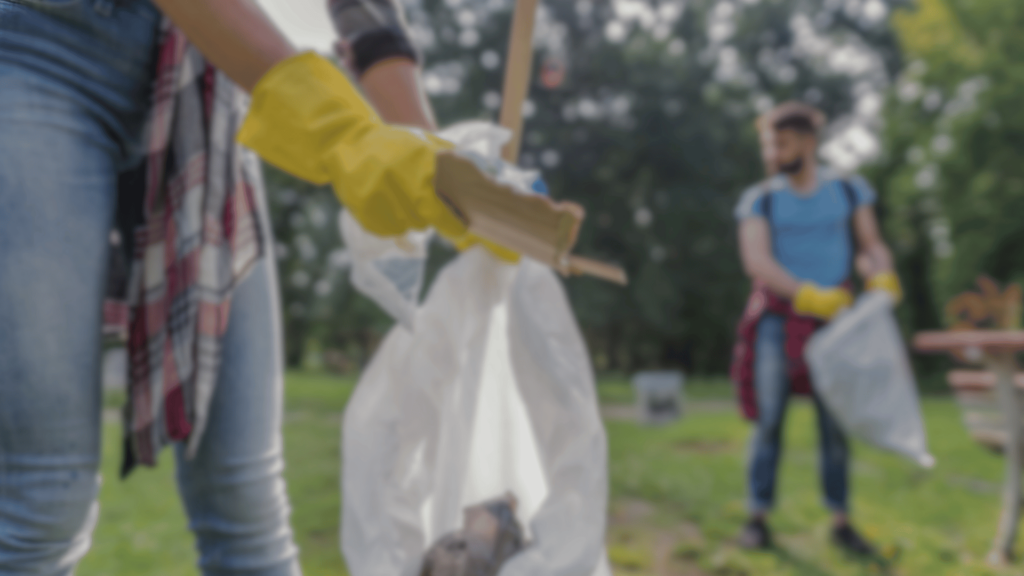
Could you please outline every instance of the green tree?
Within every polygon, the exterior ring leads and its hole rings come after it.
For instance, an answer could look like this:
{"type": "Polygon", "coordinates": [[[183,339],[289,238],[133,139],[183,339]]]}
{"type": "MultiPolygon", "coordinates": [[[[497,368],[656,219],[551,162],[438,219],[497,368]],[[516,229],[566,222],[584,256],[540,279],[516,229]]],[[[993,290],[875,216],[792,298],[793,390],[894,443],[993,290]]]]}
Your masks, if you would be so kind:
{"type": "MultiPolygon", "coordinates": [[[[636,0],[605,2],[580,0],[545,4],[539,19],[537,65],[562,60],[568,63],[567,81],[554,88],[532,87],[521,163],[542,169],[555,196],[584,204],[589,215],[578,246],[582,253],[623,263],[633,280],[626,290],[588,279],[573,279],[567,283],[579,320],[600,368],[619,369],[684,364],[699,372],[724,372],[729,360],[735,322],[749,288],[738,263],[732,209],[741,191],[763,176],[752,120],[774,102],[796,97],[817,104],[833,118],[849,117],[864,90],[882,91],[899,65],[898,47],[885,22],[885,2],[820,2],[807,0],[717,1],[636,0]]],[[[498,107],[510,3],[426,0],[410,15],[426,45],[427,82],[442,123],[473,118],[493,118],[498,107]]]]}
{"type": "MultiPolygon", "coordinates": [[[[856,108],[884,89],[900,64],[898,45],[885,22],[889,4],[880,0],[631,0],[575,0],[542,5],[535,42],[537,67],[565,65],[565,81],[537,82],[530,92],[521,164],[542,170],[555,197],[580,202],[589,214],[579,242],[579,252],[624,264],[633,280],[626,290],[586,278],[567,280],[573,305],[599,368],[618,370],[683,365],[697,372],[724,372],[729,361],[735,323],[749,288],[738,261],[732,210],[741,191],[763,177],[753,119],[775,102],[795,98],[817,104],[842,126],[857,122],[856,108]]],[[[271,170],[269,187],[278,242],[289,364],[299,363],[311,338],[326,347],[345,350],[359,363],[391,322],[343,281],[344,271],[329,264],[340,243],[334,224],[338,205],[327,191],[304,185],[271,170]]],[[[422,0],[408,11],[416,38],[425,55],[425,83],[442,125],[473,118],[494,119],[499,105],[511,6],[510,0],[422,0]]],[[[453,254],[439,243],[430,262],[431,275],[453,254]]]]}
{"type": "Polygon", "coordinates": [[[267,165],[265,171],[275,239],[272,249],[277,261],[282,306],[286,364],[293,367],[303,364],[310,343],[315,340],[322,348],[343,353],[355,368],[364,364],[373,345],[391,324],[389,318],[350,286],[347,275],[348,260],[336,226],[340,205],[329,188],[313,186],[267,165]]]}
{"type": "Polygon", "coordinates": [[[913,329],[938,327],[941,320],[941,304],[957,292],[970,288],[978,274],[988,274],[1004,282],[1024,279],[1024,255],[1018,248],[1024,241],[1024,231],[1017,216],[1024,211],[1024,166],[1017,157],[1024,141],[1024,111],[1019,102],[1024,89],[1024,72],[1018,64],[1024,57],[1024,3],[989,0],[921,0],[915,10],[900,11],[893,20],[909,64],[895,85],[886,108],[885,156],[877,171],[888,192],[889,206],[885,227],[895,241],[900,267],[908,286],[907,326],[913,329]]]}

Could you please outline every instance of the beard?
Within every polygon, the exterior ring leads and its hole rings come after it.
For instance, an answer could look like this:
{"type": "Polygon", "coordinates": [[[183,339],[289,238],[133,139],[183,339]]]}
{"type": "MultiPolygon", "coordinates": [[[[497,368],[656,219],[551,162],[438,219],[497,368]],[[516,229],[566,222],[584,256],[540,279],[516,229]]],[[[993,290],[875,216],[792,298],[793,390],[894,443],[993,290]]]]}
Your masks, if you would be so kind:
{"type": "Polygon", "coordinates": [[[799,173],[802,169],[804,165],[804,161],[803,158],[798,158],[788,163],[780,164],[778,169],[783,173],[789,175],[793,175],[799,173]]]}

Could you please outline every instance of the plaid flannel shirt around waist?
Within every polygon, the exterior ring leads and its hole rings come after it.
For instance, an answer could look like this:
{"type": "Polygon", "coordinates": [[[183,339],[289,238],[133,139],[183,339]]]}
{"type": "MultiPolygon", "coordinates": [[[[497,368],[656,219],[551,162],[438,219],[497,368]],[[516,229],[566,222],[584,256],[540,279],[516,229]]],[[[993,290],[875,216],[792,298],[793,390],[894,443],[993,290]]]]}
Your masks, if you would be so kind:
{"type": "Polygon", "coordinates": [[[246,113],[248,97],[221,73],[210,66],[179,30],[164,22],[157,61],[143,168],[120,191],[121,197],[141,198],[141,208],[131,222],[121,222],[131,248],[126,265],[110,267],[119,277],[108,282],[104,334],[125,337],[128,354],[128,400],[125,409],[125,458],[122,473],[127,474],[136,464],[153,465],[161,448],[172,442],[187,442],[187,456],[194,455],[204,432],[220,366],[222,341],[229,319],[232,291],[266,250],[261,223],[262,178],[257,157],[235,143],[234,137],[246,113]]]}

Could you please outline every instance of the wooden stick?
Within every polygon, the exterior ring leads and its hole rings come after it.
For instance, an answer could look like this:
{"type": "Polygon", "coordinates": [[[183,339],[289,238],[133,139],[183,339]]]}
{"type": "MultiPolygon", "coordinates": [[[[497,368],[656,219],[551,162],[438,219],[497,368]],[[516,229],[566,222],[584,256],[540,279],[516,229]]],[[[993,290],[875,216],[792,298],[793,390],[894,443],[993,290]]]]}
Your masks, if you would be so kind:
{"type": "Polygon", "coordinates": [[[1004,411],[1006,432],[1004,486],[1003,484],[1003,503],[996,535],[988,559],[990,564],[1004,566],[1011,560],[1021,514],[1022,494],[1022,459],[1024,452],[1021,435],[1021,408],[1018,394],[1013,383],[1016,367],[1013,352],[1005,351],[987,356],[987,363],[995,374],[999,401],[1004,411]]]}
{"type": "Polygon", "coordinates": [[[587,275],[607,281],[622,286],[628,285],[628,278],[626,273],[621,267],[593,260],[579,256],[570,256],[568,265],[570,273],[574,275],[587,275]]]}
{"type": "Polygon", "coordinates": [[[517,0],[514,13],[507,54],[500,123],[504,127],[512,131],[512,138],[503,149],[503,158],[512,165],[517,163],[521,145],[523,126],[522,108],[530,87],[533,61],[532,39],[537,8],[539,0],[517,0]]]}
{"type": "MultiPolygon", "coordinates": [[[[530,88],[533,62],[533,34],[537,8],[539,0],[516,0],[512,26],[506,58],[506,65],[500,119],[500,124],[512,132],[512,139],[503,147],[502,158],[511,164],[517,164],[522,141],[523,123],[522,109],[530,88]]],[[[625,271],[619,267],[576,256],[568,256],[563,264],[556,263],[555,268],[561,272],[577,275],[588,275],[621,285],[626,285],[628,281],[625,271]]],[[[575,244],[575,233],[571,241],[575,244]]],[[[565,250],[572,249],[570,244],[565,250]]]]}

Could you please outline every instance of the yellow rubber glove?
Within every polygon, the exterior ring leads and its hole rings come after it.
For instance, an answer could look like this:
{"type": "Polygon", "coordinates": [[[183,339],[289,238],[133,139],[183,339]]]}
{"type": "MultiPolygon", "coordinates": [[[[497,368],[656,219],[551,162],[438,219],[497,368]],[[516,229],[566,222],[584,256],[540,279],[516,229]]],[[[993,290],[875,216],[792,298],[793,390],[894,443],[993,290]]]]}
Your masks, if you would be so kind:
{"type": "Polygon", "coordinates": [[[435,193],[434,184],[437,152],[452,149],[452,144],[430,134],[386,125],[344,75],[330,62],[312,52],[305,52],[278,64],[260,80],[254,90],[250,111],[238,135],[238,141],[256,152],[268,162],[298,177],[316,184],[332,184],[337,196],[366,230],[381,236],[398,236],[410,230],[432,226],[449,239],[458,240],[466,235],[466,226],[443,203],[435,193]]]}
{"type": "Polygon", "coordinates": [[[867,290],[873,290],[877,289],[884,290],[890,293],[893,298],[894,303],[898,304],[903,298],[903,293],[900,281],[894,272],[889,271],[877,274],[873,276],[867,281],[866,286],[867,290]]]}
{"type": "Polygon", "coordinates": [[[466,250],[476,245],[481,245],[493,255],[500,260],[509,264],[517,264],[520,260],[520,254],[492,242],[479,237],[474,234],[468,234],[454,243],[457,249],[461,252],[466,250]]]}
{"type": "Polygon", "coordinates": [[[853,300],[852,295],[846,288],[822,288],[812,283],[804,283],[800,287],[793,300],[793,310],[800,314],[816,317],[825,320],[829,320],[841,310],[851,305],[853,300]]]}

